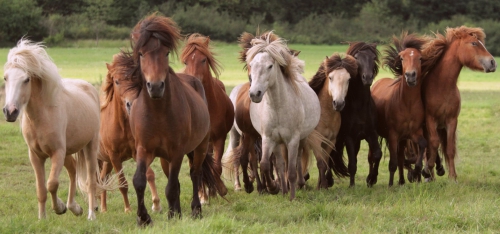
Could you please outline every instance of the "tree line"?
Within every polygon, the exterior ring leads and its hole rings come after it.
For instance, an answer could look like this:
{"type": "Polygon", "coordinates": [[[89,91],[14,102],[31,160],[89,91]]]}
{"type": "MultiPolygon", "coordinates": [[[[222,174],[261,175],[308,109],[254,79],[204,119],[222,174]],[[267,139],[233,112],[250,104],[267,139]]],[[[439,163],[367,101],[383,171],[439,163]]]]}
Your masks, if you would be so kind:
{"type": "Polygon", "coordinates": [[[255,32],[257,27],[263,30],[274,29],[276,33],[294,43],[317,44],[336,44],[346,41],[358,41],[385,42],[392,34],[398,34],[403,30],[422,33],[443,32],[446,28],[464,25],[483,28],[487,34],[486,43],[492,53],[500,55],[500,1],[494,0],[364,0],[318,0],[312,1],[292,0],[110,0],[0,0],[0,45],[6,46],[14,43],[21,37],[26,35],[35,40],[43,40],[47,43],[56,45],[64,40],[89,39],[127,39],[134,24],[147,14],[156,11],[173,18],[180,26],[184,34],[199,32],[217,40],[234,42],[243,31],[255,32]]]}

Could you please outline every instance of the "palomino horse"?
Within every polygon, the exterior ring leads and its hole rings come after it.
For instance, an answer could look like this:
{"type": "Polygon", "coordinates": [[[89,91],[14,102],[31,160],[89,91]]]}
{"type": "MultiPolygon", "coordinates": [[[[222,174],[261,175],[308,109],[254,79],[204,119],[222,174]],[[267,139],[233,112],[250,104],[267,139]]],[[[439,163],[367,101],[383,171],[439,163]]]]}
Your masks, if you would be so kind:
{"type": "Polygon", "coordinates": [[[133,56],[140,73],[139,79],[134,79],[130,88],[139,94],[137,99],[133,102],[130,113],[130,123],[135,142],[137,167],[133,181],[138,200],[138,225],[146,225],[151,223],[151,219],[144,204],[144,193],[146,181],[146,171],[156,156],[162,158],[168,163],[168,183],[165,191],[169,206],[168,218],[172,218],[176,215],[181,215],[180,202],[180,184],[178,178],[184,155],[194,151],[189,158],[192,167],[190,173],[193,186],[193,195],[191,205],[193,217],[201,217],[201,204],[198,196],[199,186],[203,180],[211,191],[217,190],[222,197],[227,191],[222,181],[210,164],[213,160],[210,155],[206,154],[208,145],[210,124],[208,109],[202,84],[194,77],[191,83],[178,77],[169,66],[169,54],[176,51],[180,38],[180,31],[175,23],[169,18],[153,14],[140,21],[132,30],[133,56]],[[197,87],[193,90],[193,85],[197,87]]]}
{"type": "MultiPolygon", "coordinates": [[[[345,98],[349,85],[349,81],[352,77],[356,77],[358,71],[358,67],[356,59],[349,55],[343,55],[336,53],[326,58],[321,64],[317,72],[309,82],[310,87],[315,91],[320,102],[321,110],[320,121],[315,129],[331,142],[331,145],[335,145],[337,136],[341,125],[341,116],[340,112],[343,108],[345,103],[345,98]]],[[[328,164],[324,164],[323,161],[317,161],[317,165],[319,173],[317,189],[325,188],[329,187],[327,182],[326,173],[331,173],[332,169],[340,177],[349,176],[347,168],[342,157],[335,157],[340,155],[331,154],[328,164]]],[[[323,149],[330,155],[332,149],[323,144],[323,149]]],[[[320,152],[314,152],[315,155],[320,152]]]]}
{"type": "Polygon", "coordinates": [[[386,55],[383,59],[383,64],[390,69],[397,79],[383,78],[374,83],[372,87],[371,93],[377,109],[377,131],[379,135],[387,140],[390,154],[389,169],[390,173],[389,186],[393,185],[395,171],[399,168],[399,184],[402,185],[405,183],[403,166],[404,168],[405,154],[404,150],[408,139],[418,144],[419,148],[415,167],[414,174],[409,173],[409,181],[415,180],[420,181],[420,174],[422,167],[422,163],[423,153],[427,144],[423,134],[424,110],[421,96],[422,76],[428,71],[420,64],[425,64],[426,58],[421,56],[421,50],[424,44],[428,42],[428,38],[415,35],[404,32],[399,39],[395,35],[392,39],[392,46],[388,46],[385,51],[386,55]]]}
{"type": "MultiPolygon", "coordinates": [[[[250,113],[252,124],[262,137],[262,158],[260,164],[263,175],[266,181],[268,191],[274,191],[278,189],[271,178],[270,161],[271,152],[275,154],[279,174],[283,174],[281,169],[284,164],[280,147],[282,143],[286,148],[289,154],[284,159],[288,161],[287,175],[290,188],[290,200],[295,199],[295,191],[298,176],[300,186],[305,184],[301,164],[297,162],[302,150],[308,152],[304,148],[309,140],[309,135],[320,134],[313,132],[318,123],[321,111],[318,98],[301,75],[305,63],[291,53],[284,41],[280,38],[274,41],[270,41],[269,33],[265,39],[255,38],[251,41],[252,46],[247,52],[246,61],[250,68],[251,84],[249,91],[250,98],[252,102],[250,106],[250,113]]],[[[287,187],[284,176],[280,176],[281,188],[283,193],[287,193],[287,187]]]]}
{"type": "Polygon", "coordinates": [[[355,77],[351,77],[349,87],[345,100],[345,105],[341,112],[342,123],[340,128],[335,147],[337,151],[332,151],[332,154],[340,154],[334,157],[342,157],[344,145],[346,148],[349,162],[348,167],[350,178],[350,186],[355,186],[355,177],[357,169],[357,156],[360,146],[360,141],[365,138],[372,153],[368,158],[369,164],[369,174],[366,180],[369,187],[377,183],[378,168],[381,157],[381,151],[376,130],[376,112],[375,105],[371,97],[370,88],[374,78],[378,73],[379,54],[375,44],[370,44],[362,42],[349,43],[351,44],[346,53],[356,58],[358,65],[358,72],[355,77]]]}
{"type": "Polygon", "coordinates": [[[6,86],[6,103],[3,111],[7,121],[14,122],[24,108],[21,120],[22,133],[29,149],[29,157],[35,173],[36,179],[39,214],[39,219],[46,218],[45,206],[47,198],[47,189],[52,196],[52,208],[56,214],[64,214],[68,208],[76,215],[82,215],[83,209],[75,202],[76,181],[83,192],[88,193],[88,219],[93,221],[96,217],[94,211],[97,206],[95,197],[100,191],[116,188],[116,178],[106,184],[97,180],[98,169],[97,160],[97,153],[99,141],[99,100],[97,90],[89,83],[81,80],[69,79],[61,79],[56,66],[45,50],[43,45],[22,38],[15,47],[10,50],[5,67],[4,78],[6,86]],[[57,195],[59,184],[59,176],[63,166],[67,169],[70,180],[70,186],[66,205],[57,195]],[[48,158],[51,162],[51,170],[46,187],[44,164],[48,158]],[[76,153],[76,162],[72,155],[76,153]]]}
{"type": "Polygon", "coordinates": [[[226,93],[224,84],[218,79],[215,79],[212,75],[212,71],[216,78],[219,78],[221,66],[214,56],[209,45],[210,39],[199,34],[192,34],[187,40],[181,55],[181,60],[185,65],[184,73],[198,78],[202,83],[204,88],[210,116],[210,139],[209,148],[213,148],[216,169],[220,176],[222,172],[221,162],[227,134],[230,130],[233,124],[234,118],[234,110],[233,105],[226,93]]]}
{"type": "MultiPolygon", "coordinates": [[[[130,159],[135,156],[135,142],[130,129],[129,120],[129,110],[131,101],[137,97],[131,96],[130,92],[126,92],[127,88],[127,84],[133,77],[138,75],[134,66],[134,61],[130,53],[121,51],[119,54],[114,55],[112,63],[107,65],[108,71],[105,82],[103,83],[102,88],[104,95],[101,106],[100,144],[98,157],[103,163],[103,167],[101,171],[101,179],[105,178],[111,171],[112,167],[119,175],[120,184],[123,185],[120,190],[124,200],[125,212],[130,212],[131,210],[128,198],[128,185],[122,170],[122,162],[130,159]]],[[[149,166],[146,175],[151,190],[153,203],[152,211],[161,211],[160,200],[155,183],[155,173],[149,166]]],[[[106,192],[101,193],[101,211],[107,211],[106,196],[106,192]]]]}
{"type": "Polygon", "coordinates": [[[455,28],[447,28],[445,35],[437,33],[435,38],[430,43],[422,52],[424,56],[430,57],[430,62],[436,64],[425,77],[423,81],[422,87],[425,112],[425,120],[428,144],[427,153],[427,162],[423,172],[424,177],[434,180],[434,174],[433,170],[439,145],[441,142],[443,151],[449,170],[449,179],[456,180],[457,175],[455,169],[456,139],[456,131],[461,102],[460,93],[457,86],[457,82],[460,72],[464,66],[476,71],[493,72],[498,68],[496,61],[486,48],[484,42],[485,34],[481,28],[471,28],[462,26],[455,28]]]}

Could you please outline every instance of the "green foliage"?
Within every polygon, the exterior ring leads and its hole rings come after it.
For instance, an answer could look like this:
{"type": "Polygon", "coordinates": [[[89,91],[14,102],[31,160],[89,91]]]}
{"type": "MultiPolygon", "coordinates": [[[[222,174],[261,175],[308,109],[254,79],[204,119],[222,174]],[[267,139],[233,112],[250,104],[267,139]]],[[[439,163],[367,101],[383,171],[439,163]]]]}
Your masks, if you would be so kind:
{"type": "Polygon", "coordinates": [[[44,34],[44,29],[38,25],[41,18],[41,9],[36,4],[35,0],[18,0],[14,1],[6,0],[0,0],[0,38],[0,42],[3,44],[10,42],[17,42],[22,36],[27,36],[35,40],[39,40],[44,34]]]}

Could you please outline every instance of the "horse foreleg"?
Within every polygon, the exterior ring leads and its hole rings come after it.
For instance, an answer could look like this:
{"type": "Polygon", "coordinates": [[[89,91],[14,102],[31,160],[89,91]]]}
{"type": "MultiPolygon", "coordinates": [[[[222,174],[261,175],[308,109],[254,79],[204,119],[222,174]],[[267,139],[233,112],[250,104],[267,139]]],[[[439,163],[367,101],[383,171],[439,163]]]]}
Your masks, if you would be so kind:
{"type": "MultiPolygon", "coordinates": [[[[321,159],[319,155],[323,154],[321,152],[317,152],[318,150],[313,147],[313,154],[315,155],[316,159],[317,166],[319,174],[318,179],[317,189],[327,189],[328,185],[326,175],[328,167],[325,161],[321,159]]],[[[327,149],[323,143],[322,145],[324,150],[330,155],[331,151],[331,149],[327,149]]],[[[331,160],[329,156],[328,160],[331,160]]]]}
{"type": "MultiPolygon", "coordinates": [[[[299,144],[299,139],[292,139],[287,145],[288,153],[287,158],[288,156],[288,180],[290,187],[290,201],[294,200],[295,198],[295,194],[296,190],[298,173],[297,172],[297,162],[299,158],[298,156],[299,148],[300,142],[299,144]]],[[[300,176],[302,176],[302,180],[304,180],[301,172],[300,171],[300,176]]]]}
{"type": "Polygon", "coordinates": [[[403,140],[398,142],[397,155],[397,161],[399,176],[399,185],[403,185],[405,184],[404,171],[404,164],[405,158],[404,149],[406,144],[406,140],[403,140]]]}
{"type": "Polygon", "coordinates": [[[433,170],[434,168],[437,155],[438,148],[440,143],[440,139],[437,130],[437,124],[432,117],[426,117],[427,138],[428,142],[426,153],[427,161],[424,169],[422,173],[426,180],[431,181],[435,179],[433,170]]]}
{"type": "Polygon", "coordinates": [[[250,159],[250,163],[252,171],[253,174],[257,184],[257,189],[259,193],[262,193],[264,191],[265,187],[263,183],[261,181],[258,171],[258,157],[256,153],[254,145],[255,143],[255,139],[250,139],[249,145],[250,159]]]}
{"type": "Polygon", "coordinates": [[[68,194],[67,206],[68,208],[74,215],[79,216],[83,214],[83,210],[79,204],[75,202],[76,186],[76,163],[74,158],[70,155],[69,155],[65,157],[64,165],[67,170],[70,181],[70,186],[68,194]]]}
{"type": "Polygon", "coordinates": [[[214,156],[215,168],[220,178],[222,174],[222,158],[224,150],[225,145],[226,135],[224,135],[224,136],[218,139],[214,139],[213,146],[214,156]]]}
{"type": "Polygon", "coordinates": [[[382,157],[382,153],[377,134],[373,132],[373,133],[366,138],[367,143],[368,142],[371,155],[369,159],[369,174],[367,178],[367,187],[371,187],[378,182],[377,181],[379,166],[382,157]]]}
{"type": "MultiPolygon", "coordinates": [[[[137,149],[136,163],[137,165],[135,173],[133,179],[133,184],[136,192],[138,205],[137,212],[138,219],[137,220],[139,226],[143,226],[148,225],[152,222],[152,220],[148,213],[144,203],[144,194],[146,186],[147,180],[146,173],[147,169],[150,165],[154,158],[152,152],[147,152],[142,146],[138,146],[137,149]]],[[[169,178],[169,184],[171,181],[169,178]]]]}
{"type": "Polygon", "coordinates": [[[152,211],[155,212],[160,212],[161,210],[160,199],[158,195],[157,188],[155,182],[155,174],[151,167],[148,167],[146,174],[147,180],[148,183],[151,191],[153,204],[152,207],[152,211]]]}
{"type": "MultiPolygon", "coordinates": [[[[131,211],[130,203],[128,197],[128,184],[124,174],[122,170],[123,166],[122,165],[122,159],[119,157],[113,157],[111,163],[115,171],[115,173],[121,173],[117,176],[119,176],[119,181],[120,185],[122,185],[119,189],[124,201],[124,212],[127,213],[131,211]]],[[[103,191],[101,198],[104,196],[104,199],[101,199],[101,208],[104,212],[107,209],[105,195],[106,197],[106,191],[103,191]]],[[[104,162],[103,165],[103,171],[107,164],[109,165],[108,163],[104,162]]],[[[101,179],[102,179],[106,178],[101,175],[101,179]]],[[[110,174],[106,171],[106,175],[110,174]]],[[[108,169],[111,170],[111,168],[108,169]]]]}
{"type": "MultiPolygon", "coordinates": [[[[112,168],[112,167],[109,162],[101,161],[102,162],[102,166],[100,175],[100,179],[103,181],[106,179],[107,175],[111,172],[112,168]]],[[[107,212],[107,192],[105,191],[104,190],[101,194],[101,212],[107,212]]],[[[66,157],[66,160],[69,158],[70,157],[66,157]]],[[[69,168],[66,166],[66,162],[65,163],[66,168],[69,168]]],[[[69,174],[69,171],[68,172],[69,174]]]]}
{"type": "Polygon", "coordinates": [[[254,188],[252,183],[250,180],[248,172],[249,154],[250,148],[254,146],[250,144],[252,141],[250,136],[248,135],[242,135],[242,139],[239,141],[241,142],[236,151],[238,152],[240,159],[240,164],[242,168],[243,179],[245,190],[248,194],[249,193],[253,192],[254,188]]]}
{"type": "MultiPolygon", "coordinates": [[[[208,135],[203,142],[195,149],[193,158],[192,165],[190,172],[190,176],[192,181],[193,189],[193,196],[191,204],[191,209],[192,211],[191,216],[194,218],[202,218],[202,209],[200,200],[198,194],[200,186],[202,182],[202,166],[205,160],[207,149],[208,139],[208,135]]],[[[179,212],[180,215],[180,198],[178,198],[179,212]]]]}
{"type": "Polygon", "coordinates": [[[281,189],[283,195],[287,194],[289,189],[288,184],[288,178],[285,174],[289,171],[285,171],[285,168],[287,168],[288,162],[287,164],[288,158],[288,153],[287,149],[285,145],[277,145],[275,148],[274,153],[275,163],[274,163],[277,176],[277,179],[279,182],[281,189]]]}
{"type": "Polygon", "coordinates": [[[423,165],[423,159],[425,150],[427,146],[427,140],[423,137],[423,133],[420,129],[414,137],[413,141],[417,143],[419,148],[417,157],[415,165],[415,171],[414,169],[413,179],[417,181],[417,182],[421,182],[421,173],[423,165]]]}
{"type": "Polygon", "coordinates": [[[268,192],[272,194],[277,194],[279,191],[279,187],[277,186],[276,185],[272,179],[271,174],[272,173],[271,168],[271,163],[270,161],[271,155],[276,145],[273,141],[269,139],[265,136],[262,136],[262,158],[260,164],[261,173],[263,176],[265,180],[268,192]]]}
{"type": "Polygon", "coordinates": [[[347,138],[345,143],[348,156],[348,168],[350,176],[350,187],[356,186],[355,185],[355,175],[357,171],[357,154],[359,150],[360,145],[360,141],[359,140],[355,140],[351,138],[347,138]]]}
{"type": "Polygon", "coordinates": [[[390,176],[389,181],[389,187],[393,186],[394,180],[394,175],[397,169],[398,165],[398,151],[397,153],[398,145],[398,139],[397,135],[393,132],[389,132],[388,141],[388,146],[390,155],[389,166],[388,164],[390,176]]]}
{"type": "Polygon", "coordinates": [[[36,187],[38,202],[38,207],[39,213],[38,218],[41,219],[45,219],[46,217],[46,211],[45,211],[47,196],[47,189],[45,183],[45,172],[44,167],[45,159],[40,158],[31,150],[29,150],[29,155],[30,161],[34,170],[36,179],[36,187]]]}
{"type": "Polygon", "coordinates": [[[457,176],[455,168],[456,145],[456,134],[457,122],[458,122],[456,118],[450,120],[447,124],[446,133],[446,146],[443,151],[445,152],[445,156],[449,171],[448,178],[456,182],[457,180],[457,176]]]}
{"type": "Polygon", "coordinates": [[[299,189],[304,188],[306,183],[305,176],[307,168],[309,161],[309,150],[310,150],[307,144],[305,139],[300,141],[299,147],[297,155],[297,184],[299,189]]]}
{"type": "MultiPolygon", "coordinates": [[[[56,214],[63,214],[67,211],[66,206],[62,200],[57,196],[57,192],[59,184],[59,176],[64,165],[65,158],[66,156],[64,150],[58,150],[50,157],[51,163],[51,168],[47,183],[48,192],[51,194],[52,200],[52,208],[56,214]]],[[[68,157],[72,157],[69,154],[68,157]]]]}

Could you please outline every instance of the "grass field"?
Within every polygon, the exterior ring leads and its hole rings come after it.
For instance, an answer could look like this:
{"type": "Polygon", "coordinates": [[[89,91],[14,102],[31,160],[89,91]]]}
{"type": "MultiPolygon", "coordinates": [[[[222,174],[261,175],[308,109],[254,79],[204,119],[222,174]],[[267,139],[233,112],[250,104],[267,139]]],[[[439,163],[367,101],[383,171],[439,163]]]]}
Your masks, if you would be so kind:
{"type": "MultiPolygon", "coordinates": [[[[500,170],[498,166],[500,149],[500,97],[500,81],[498,73],[484,74],[464,69],[459,80],[462,97],[462,107],[458,129],[458,150],[460,159],[457,164],[458,183],[452,182],[445,177],[439,177],[434,183],[409,184],[388,188],[388,156],[386,152],[381,163],[378,184],[369,189],[364,182],[367,174],[366,144],[362,145],[358,158],[358,170],[355,188],[348,188],[349,179],[338,179],[332,189],[316,192],[317,168],[311,167],[312,178],[307,182],[307,189],[298,191],[296,200],[290,202],[287,196],[260,195],[256,193],[233,192],[233,182],[226,178],[226,184],[229,190],[226,199],[212,199],[209,204],[203,207],[203,220],[194,220],[190,218],[191,185],[187,162],[184,163],[181,173],[181,202],[183,219],[167,220],[165,213],[151,213],[155,225],[141,230],[136,225],[136,214],[137,202],[131,179],[135,169],[135,163],[131,161],[125,163],[125,173],[129,183],[129,191],[133,212],[129,214],[124,214],[122,197],[118,191],[108,194],[108,213],[97,213],[97,221],[90,222],[86,220],[86,203],[79,193],[76,199],[85,211],[83,217],[76,217],[70,213],[59,216],[52,212],[50,198],[47,204],[47,219],[39,222],[34,174],[27,155],[27,147],[21,135],[19,123],[6,123],[2,114],[0,120],[0,194],[2,198],[0,205],[0,233],[220,233],[425,233],[500,233],[500,170]]],[[[111,62],[111,56],[119,51],[119,47],[111,48],[49,48],[48,52],[57,64],[63,76],[84,79],[97,84],[106,74],[105,62],[111,62]]],[[[224,67],[221,79],[231,89],[234,85],[247,81],[241,65],[237,60],[238,52],[237,44],[216,44],[216,50],[224,67]]],[[[299,57],[307,62],[305,78],[311,77],[324,57],[336,51],[344,52],[347,46],[326,46],[292,45],[289,47],[303,51],[299,57]]],[[[167,182],[160,169],[159,163],[155,162],[153,168],[157,174],[157,184],[162,192],[167,182]]],[[[59,197],[65,201],[68,191],[68,176],[62,172],[59,197]]],[[[0,64],[4,64],[9,49],[0,49],[0,64]]],[[[146,207],[151,208],[150,190],[146,188],[146,207]]],[[[176,70],[180,68],[180,62],[175,59],[173,66],[176,70]]],[[[167,210],[166,199],[162,195],[162,207],[167,210]]],[[[379,77],[390,75],[382,71],[379,77]]]]}

